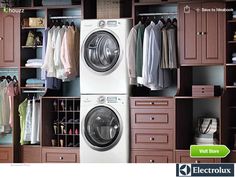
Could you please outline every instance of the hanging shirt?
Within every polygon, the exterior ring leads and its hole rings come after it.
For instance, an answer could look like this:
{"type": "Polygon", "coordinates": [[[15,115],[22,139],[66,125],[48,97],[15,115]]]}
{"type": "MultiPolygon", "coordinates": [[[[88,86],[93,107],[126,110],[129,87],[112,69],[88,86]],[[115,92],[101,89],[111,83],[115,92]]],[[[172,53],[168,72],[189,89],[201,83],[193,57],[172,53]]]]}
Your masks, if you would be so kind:
{"type": "Polygon", "coordinates": [[[138,26],[137,30],[137,34],[136,49],[136,56],[135,54],[136,60],[135,62],[136,66],[135,66],[137,77],[137,82],[138,84],[142,84],[142,74],[143,58],[143,38],[144,34],[145,26],[144,24],[140,24],[142,25],[138,26]]]}
{"type": "Polygon", "coordinates": [[[75,30],[75,56],[76,70],[77,76],[79,76],[79,68],[80,54],[80,32],[79,28],[76,27],[75,30]]]}
{"type": "Polygon", "coordinates": [[[149,46],[150,48],[149,43],[150,33],[151,29],[155,26],[155,23],[153,22],[151,22],[150,25],[148,25],[145,29],[144,33],[143,46],[143,58],[142,75],[142,82],[144,86],[149,87],[148,84],[148,79],[150,68],[149,70],[150,66],[148,65],[148,61],[150,57],[148,56],[150,55],[149,50],[149,46]]]}
{"type": "Polygon", "coordinates": [[[56,55],[54,55],[56,43],[57,36],[60,29],[60,27],[57,27],[53,30],[52,35],[51,42],[51,46],[49,62],[49,67],[47,69],[47,77],[56,77],[56,70],[54,60],[54,56],[56,55]]]}
{"type": "Polygon", "coordinates": [[[20,144],[23,145],[25,144],[24,139],[25,121],[26,123],[26,112],[28,101],[26,98],[19,106],[18,109],[20,120],[20,131],[21,129],[20,136],[20,144]]]}
{"type": "Polygon", "coordinates": [[[58,33],[55,46],[54,59],[55,66],[56,70],[56,78],[64,80],[65,78],[65,70],[61,61],[61,48],[62,42],[66,28],[64,25],[58,32],[58,33]]]}
{"type": "MultiPolygon", "coordinates": [[[[45,58],[46,48],[47,46],[48,32],[50,29],[51,28],[47,28],[43,33],[43,40],[42,55],[42,60],[44,64],[45,58]]],[[[41,69],[41,79],[44,80],[46,79],[46,71],[43,69],[41,69]]]]}
{"type": "Polygon", "coordinates": [[[40,142],[37,141],[38,125],[39,121],[40,105],[38,102],[37,104],[35,99],[33,99],[32,102],[32,118],[31,131],[32,129],[31,136],[31,144],[35,144],[40,142]]]}
{"type": "Polygon", "coordinates": [[[54,26],[48,31],[47,42],[46,51],[44,61],[44,65],[43,63],[42,69],[45,69],[47,72],[50,68],[51,66],[52,68],[51,64],[54,56],[53,55],[53,51],[54,53],[52,46],[52,41],[53,31],[54,31],[56,27],[54,26]]]}
{"type": "Polygon", "coordinates": [[[10,112],[9,119],[9,123],[11,127],[12,128],[13,128],[14,114],[14,96],[16,96],[17,92],[16,94],[15,83],[16,82],[12,81],[8,84],[7,90],[7,94],[9,97],[9,104],[10,112]]]}
{"type": "Polygon", "coordinates": [[[129,34],[127,39],[126,52],[126,58],[128,66],[128,72],[130,79],[130,84],[135,85],[137,84],[136,74],[135,65],[136,46],[137,36],[137,29],[141,24],[141,22],[140,22],[132,28],[129,34]]]}
{"type": "Polygon", "coordinates": [[[75,59],[75,48],[74,50],[75,44],[75,31],[74,27],[70,26],[66,29],[62,42],[61,51],[61,60],[65,69],[65,73],[66,77],[71,78],[73,78],[77,76],[77,71],[75,59]]]}
{"type": "Polygon", "coordinates": [[[176,69],[178,67],[177,64],[177,35],[176,28],[175,26],[171,26],[171,27],[167,29],[168,45],[168,49],[170,50],[168,50],[169,66],[170,69],[176,69]]]}
{"type": "Polygon", "coordinates": [[[11,132],[11,128],[9,124],[10,112],[9,95],[8,97],[7,92],[8,84],[6,80],[5,80],[0,83],[0,133],[9,133],[11,132]]]}
{"type": "Polygon", "coordinates": [[[28,100],[26,112],[26,119],[25,123],[24,136],[24,141],[27,142],[27,141],[29,142],[31,141],[32,125],[32,104],[30,100],[28,100]]]}
{"type": "Polygon", "coordinates": [[[150,32],[149,43],[149,55],[148,64],[150,72],[148,79],[148,84],[150,89],[153,90],[159,90],[169,86],[170,84],[170,71],[162,69],[161,69],[160,65],[161,61],[162,43],[162,35],[161,30],[163,26],[163,23],[160,21],[159,20],[158,24],[153,27],[150,32]]]}
{"type": "Polygon", "coordinates": [[[169,68],[169,47],[168,49],[169,45],[168,44],[167,31],[165,27],[162,29],[162,55],[161,64],[161,68],[169,68]]]}

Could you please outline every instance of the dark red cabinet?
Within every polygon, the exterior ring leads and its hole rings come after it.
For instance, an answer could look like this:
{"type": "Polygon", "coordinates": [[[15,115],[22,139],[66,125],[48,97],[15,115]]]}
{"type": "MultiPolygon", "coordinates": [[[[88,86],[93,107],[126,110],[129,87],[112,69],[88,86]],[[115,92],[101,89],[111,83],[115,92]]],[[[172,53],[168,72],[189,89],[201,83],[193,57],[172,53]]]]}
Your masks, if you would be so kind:
{"type": "Polygon", "coordinates": [[[180,51],[180,62],[182,66],[187,65],[198,65],[219,64],[223,64],[225,57],[225,13],[217,11],[217,7],[218,8],[224,8],[226,4],[219,2],[211,2],[207,3],[180,3],[179,8],[179,33],[180,37],[179,41],[180,51]],[[212,8],[216,10],[214,13],[212,10],[212,8]],[[187,10],[190,8],[190,11],[187,10]]]}
{"type": "Polygon", "coordinates": [[[16,13],[6,13],[0,12],[0,67],[17,67],[19,63],[20,59],[20,14],[16,13]]]}

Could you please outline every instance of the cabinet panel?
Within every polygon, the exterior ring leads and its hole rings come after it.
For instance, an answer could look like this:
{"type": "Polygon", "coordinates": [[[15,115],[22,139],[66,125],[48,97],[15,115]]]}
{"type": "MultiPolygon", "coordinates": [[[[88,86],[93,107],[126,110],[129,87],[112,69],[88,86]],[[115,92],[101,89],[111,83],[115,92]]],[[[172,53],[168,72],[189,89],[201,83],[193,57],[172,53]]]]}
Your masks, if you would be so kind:
{"type": "Polygon", "coordinates": [[[190,156],[190,152],[187,150],[184,150],[180,151],[176,151],[176,163],[216,163],[220,161],[221,160],[219,160],[212,158],[191,158],[190,156]]]}
{"type": "Polygon", "coordinates": [[[173,134],[173,130],[155,130],[149,129],[151,130],[145,129],[132,129],[132,139],[131,148],[137,148],[156,149],[174,149],[173,144],[174,139],[173,134]]]}
{"type": "Polygon", "coordinates": [[[20,57],[20,15],[16,13],[4,13],[0,12],[0,67],[17,67],[19,63],[20,57]]]}
{"type": "Polygon", "coordinates": [[[40,163],[41,161],[41,147],[37,146],[38,147],[30,146],[25,145],[21,147],[21,162],[24,163],[40,163]]]}
{"type": "Polygon", "coordinates": [[[47,163],[78,163],[79,161],[79,148],[43,148],[42,151],[42,162],[47,163]]]}
{"type": "Polygon", "coordinates": [[[163,108],[161,109],[170,108],[174,108],[175,106],[175,104],[174,99],[170,98],[155,98],[143,97],[135,98],[137,97],[132,97],[131,100],[131,108],[143,108],[147,109],[148,107],[148,109],[155,108],[163,108]]]}
{"type": "Polygon", "coordinates": [[[13,155],[12,148],[10,147],[1,147],[0,150],[0,163],[13,163],[13,155]]]}
{"type": "Polygon", "coordinates": [[[132,150],[131,153],[131,162],[134,163],[172,163],[173,161],[173,152],[171,151],[152,151],[142,150],[138,151],[136,150],[132,150]]]}
{"type": "Polygon", "coordinates": [[[134,128],[155,128],[170,129],[174,128],[175,113],[174,109],[131,109],[131,127],[134,128]]]}
{"type": "MultiPolygon", "coordinates": [[[[225,56],[225,13],[221,12],[202,12],[202,33],[203,31],[202,38],[202,63],[204,63],[223,64],[223,63],[225,56]]],[[[203,3],[203,8],[208,9],[223,8],[225,7],[224,3],[203,3]]]]}
{"type": "Polygon", "coordinates": [[[187,64],[197,64],[201,63],[201,36],[199,32],[201,32],[201,13],[198,12],[198,9],[202,8],[200,3],[184,3],[179,5],[179,15],[180,13],[179,19],[180,44],[179,43],[180,49],[180,61],[182,65],[187,64]],[[183,12],[185,11],[184,9],[189,10],[188,13],[183,12]],[[190,10],[188,8],[189,6],[190,10]]]}

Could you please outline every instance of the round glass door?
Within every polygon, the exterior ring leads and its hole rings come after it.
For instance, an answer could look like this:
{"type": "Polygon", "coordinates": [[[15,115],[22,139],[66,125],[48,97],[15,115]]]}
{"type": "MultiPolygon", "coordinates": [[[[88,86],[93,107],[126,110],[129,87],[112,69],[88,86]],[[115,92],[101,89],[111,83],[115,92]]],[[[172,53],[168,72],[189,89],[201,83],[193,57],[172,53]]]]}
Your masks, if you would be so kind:
{"type": "Polygon", "coordinates": [[[116,64],[119,58],[120,54],[120,48],[118,42],[114,36],[110,33],[106,31],[99,31],[91,34],[86,41],[84,47],[84,57],[87,64],[92,69],[97,72],[106,72],[112,69],[116,64]]]}
{"type": "Polygon", "coordinates": [[[84,126],[85,126],[84,133],[87,140],[93,148],[101,150],[106,150],[111,148],[115,146],[119,140],[121,133],[121,127],[119,119],[115,112],[109,108],[104,106],[98,106],[89,111],[85,119],[84,126]]]}

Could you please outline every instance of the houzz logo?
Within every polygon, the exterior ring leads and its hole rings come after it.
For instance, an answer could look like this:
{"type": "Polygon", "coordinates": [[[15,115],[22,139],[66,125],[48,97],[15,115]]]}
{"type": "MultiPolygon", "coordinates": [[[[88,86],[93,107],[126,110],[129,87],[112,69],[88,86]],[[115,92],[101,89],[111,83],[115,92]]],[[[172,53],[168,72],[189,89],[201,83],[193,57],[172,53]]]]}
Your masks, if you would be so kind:
{"type": "Polygon", "coordinates": [[[230,176],[234,177],[234,164],[177,164],[176,167],[176,176],[230,176]]]}
{"type": "Polygon", "coordinates": [[[19,9],[21,8],[17,9],[19,8],[14,8],[4,7],[3,10],[4,13],[24,13],[24,9],[19,9]]]}

